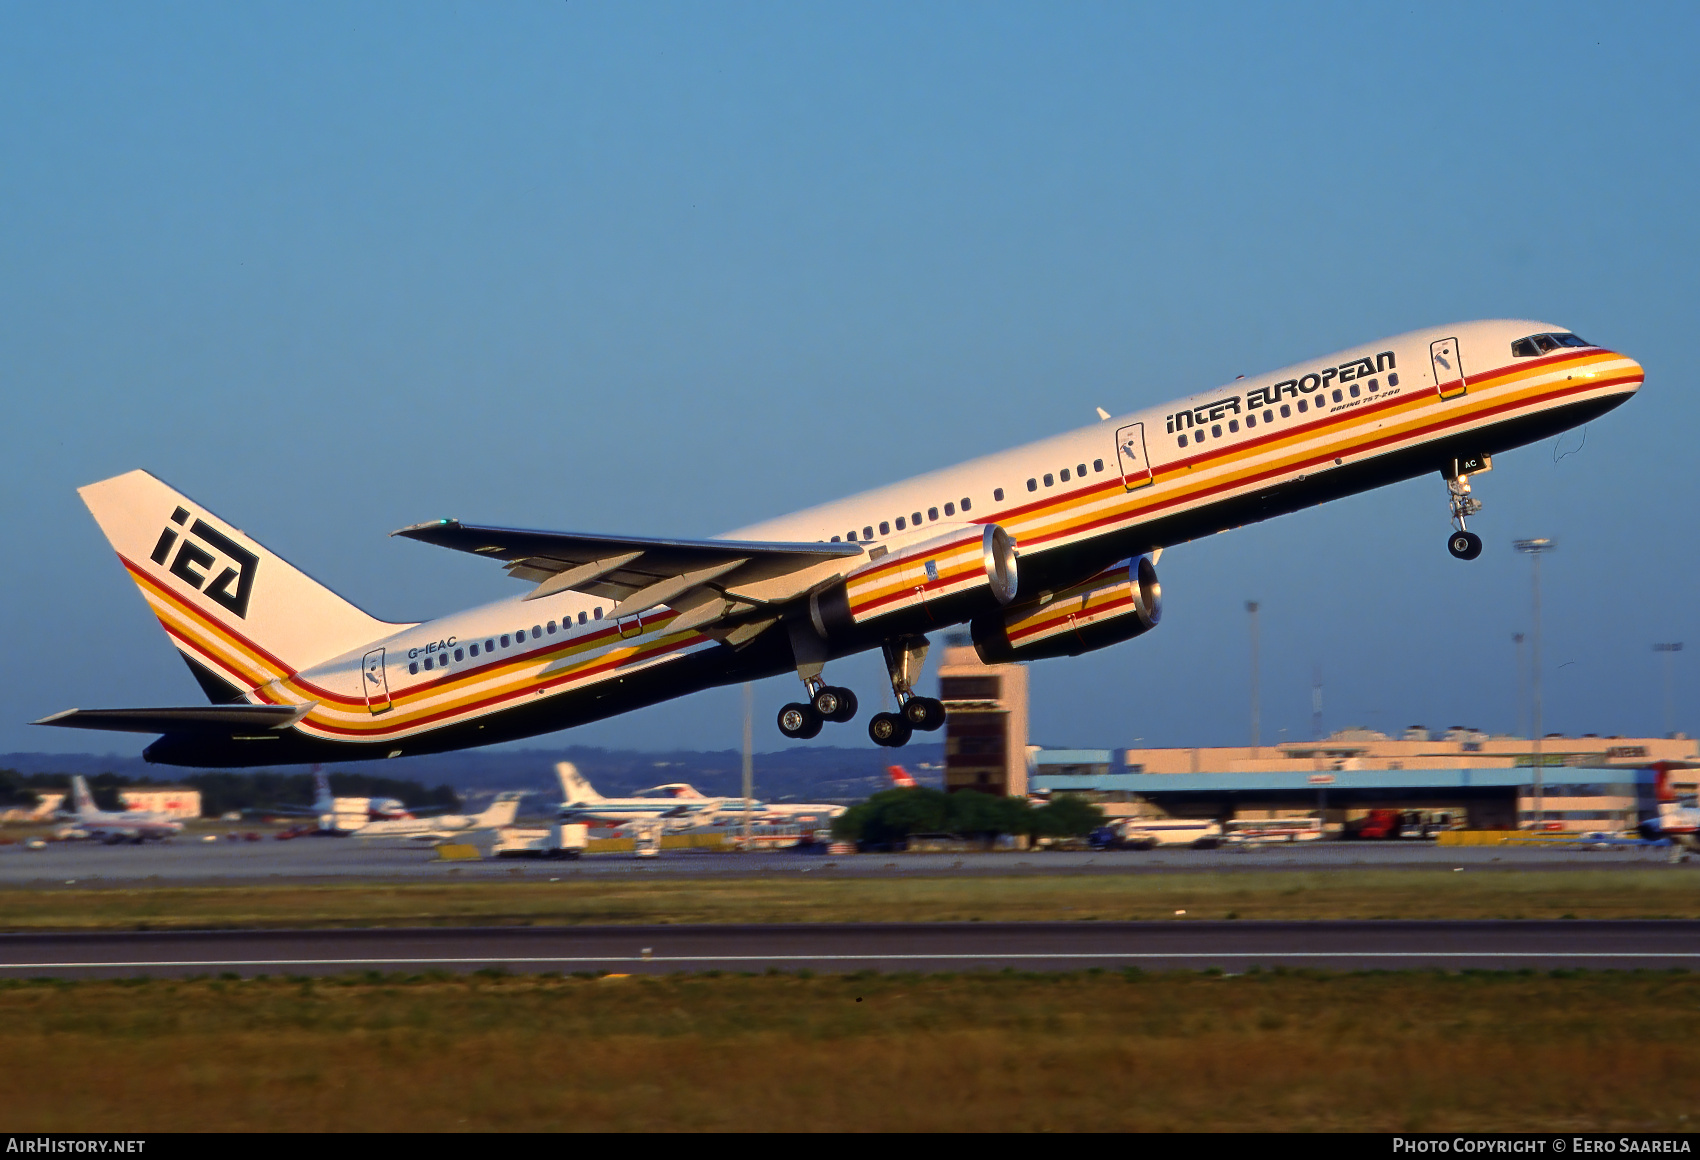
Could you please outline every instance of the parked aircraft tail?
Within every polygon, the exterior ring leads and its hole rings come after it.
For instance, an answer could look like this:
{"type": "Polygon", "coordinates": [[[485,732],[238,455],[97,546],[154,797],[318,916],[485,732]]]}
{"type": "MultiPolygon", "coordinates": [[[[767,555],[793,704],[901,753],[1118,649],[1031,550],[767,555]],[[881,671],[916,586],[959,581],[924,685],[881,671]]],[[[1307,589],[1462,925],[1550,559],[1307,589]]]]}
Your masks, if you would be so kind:
{"type": "Polygon", "coordinates": [[[894,788],[916,788],[919,784],[901,765],[889,765],[887,771],[894,788]]]}
{"type": "Polygon", "coordinates": [[[84,817],[98,812],[84,775],[72,775],[72,793],[74,814],[79,817],[84,817]]]}
{"type": "Polygon", "coordinates": [[[144,470],[137,470],[78,489],[82,498],[147,601],[211,700],[217,703],[239,700],[243,693],[392,633],[399,627],[371,617],[144,470]]]}
{"type": "Polygon", "coordinates": [[[472,829],[499,828],[512,825],[517,815],[518,806],[523,794],[516,792],[499,794],[489,807],[474,819],[472,829]]]}
{"type": "Polygon", "coordinates": [[[564,802],[576,802],[599,801],[603,798],[578,771],[575,764],[570,762],[559,762],[555,767],[561,785],[564,802]]]}

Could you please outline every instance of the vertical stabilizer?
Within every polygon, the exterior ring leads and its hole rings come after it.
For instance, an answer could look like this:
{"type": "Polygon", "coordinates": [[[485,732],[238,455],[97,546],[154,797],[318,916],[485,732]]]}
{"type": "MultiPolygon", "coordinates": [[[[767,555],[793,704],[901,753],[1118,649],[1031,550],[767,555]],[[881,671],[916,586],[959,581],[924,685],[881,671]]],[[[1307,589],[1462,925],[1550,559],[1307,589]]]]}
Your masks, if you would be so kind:
{"type": "Polygon", "coordinates": [[[72,775],[72,796],[75,815],[80,818],[88,817],[98,812],[93,799],[91,792],[83,775],[72,775]]]}
{"type": "Polygon", "coordinates": [[[399,627],[376,620],[267,550],[239,530],[144,471],[138,470],[78,489],[81,496],[166,631],[213,700],[234,700],[245,692],[393,633],[399,627]]]}
{"type": "Polygon", "coordinates": [[[520,800],[523,795],[518,793],[503,793],[498,795],[489,807],[474,820],[473,829],[500,828],[512,825],[517,815],[520,800]]]}
{"type": "Polygon", "coordinates": [[[578,771],[575,764],[570,762],[559,762],[555,767],[562,788],[563,802],[567,803],[601,801],[602,797],[578,771]]]}

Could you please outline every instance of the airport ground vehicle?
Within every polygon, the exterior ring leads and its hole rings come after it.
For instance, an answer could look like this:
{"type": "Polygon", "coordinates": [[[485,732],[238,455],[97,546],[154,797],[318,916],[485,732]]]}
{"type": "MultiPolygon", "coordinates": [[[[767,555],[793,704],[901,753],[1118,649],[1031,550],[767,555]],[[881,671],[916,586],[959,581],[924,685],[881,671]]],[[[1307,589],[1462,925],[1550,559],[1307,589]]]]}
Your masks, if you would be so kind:
{"type": "Polygon", "coordinates": [[[857,716],[857,695],[825,679],[826,665],[861,651],[881,650],[897,711],[872,714],[868,736],[887,747],[943,725],[943,703],[914,692],[931,631],[966,622],[982,659],[1002,662],[1071,656],[1136,638],[1161,620],[1157,557],[1169,546],[1403,480],[1438,474],[1445,484],[1452,556],[1474,560],[1483,543],[1465,524],[1482,509],[1471,480],[1492,469],[1492,455],[1589,422],[1633,397],[1645,379],[1641,365],[1562,328],[1534,321],[1486,320],[1415,331],[1333,354],[1100,422],[709,539],[668,539],[476,526],[445,518],[400,529],[403,538],[499,560],[528,593],[420,623],[389,623],[370,616],[160,480],[139,470],[82,487],[84,501],[212,703],[185,707],[63,710],[37,723],[159,735],[143,752],[153,763],[222,768],[409,756],[537,736],[712,687],[794,671],[805,697],[778,710],[780,733],[801,740],[857,716]]]}
{"type": "Polygon", "coordinates": [[[563,859],[578,859],[588,845],[588,825],[555,821],[547,828],[507,827],[498,831],[492,850],[493,857],[563,859]]]}
{"type": "Polygon", "coordinates": [[[1372,840],[1395,839],[1434,839],[1443,831],[1457,827],[1458,819],[1451,811],[1382,809],[1373,809],[1364,817],[1347,823],[1343,836],[1350,839],[1372,840]]]}
{"type": "Polygon", "coordinates": [[[1324,836],[1324,819],[1313,817],[1263,819],[1236,819],[1225,823],[1224,842],[1231,844],[1282,843],[1317,841],[1324,836]]]}
{"type": "Polygon", "coordinates": [[[1088,837],[1088,844],[1097,848],[1152,849],[1160,847],[1188,847],[1200,849],[1214,848],[1222,842],[1224,831],[1220,823],[1205,819],[1168,819],[1132,818],[1111,823],[1096,830],[1088,837]]]}

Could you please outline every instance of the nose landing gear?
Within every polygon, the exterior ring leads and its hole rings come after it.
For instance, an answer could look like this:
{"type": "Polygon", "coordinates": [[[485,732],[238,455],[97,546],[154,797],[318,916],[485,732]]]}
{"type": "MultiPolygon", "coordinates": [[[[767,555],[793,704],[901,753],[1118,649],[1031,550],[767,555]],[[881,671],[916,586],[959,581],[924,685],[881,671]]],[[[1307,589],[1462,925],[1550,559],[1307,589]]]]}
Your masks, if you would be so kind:
{"type": "Polygon", "coordinates": [[[1448,487],[1450,512],[1454,529],[1448,539],[1448,549],[1453,557],[1462,560],[1474,560],[1482,553],[1482,539],[1466,528],[1466,519],[1482,510],[1483,504],[1471,495],[1470,475],[1491,470],[1491,458],[1486,455],[1454,459],[1445,473],[1448,487]]]}

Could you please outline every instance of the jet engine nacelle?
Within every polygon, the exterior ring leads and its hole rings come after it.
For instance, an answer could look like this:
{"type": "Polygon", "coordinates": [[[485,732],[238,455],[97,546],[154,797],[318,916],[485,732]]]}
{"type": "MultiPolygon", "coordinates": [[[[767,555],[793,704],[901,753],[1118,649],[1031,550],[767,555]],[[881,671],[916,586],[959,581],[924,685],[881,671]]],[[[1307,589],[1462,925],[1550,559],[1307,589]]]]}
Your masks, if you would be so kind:
{"type": "Polygon", "coordinates": [[[973,617],[970,627],[975,648],[982,661],[989,664],[1073,656],[1134,638],[1156,626],[1161,616],[1161,587],[1151,561],[1143,556],[1118,564],[1088,580],[1060,592],[1048,601],[973,617]]]}
{"type": "Polygon", "coordinates": [[[886,550],[877,545],[872,551],[879,554],[809,599],[809,614],[814,628],[823,640],[836,644],[913,628],[924,631],[929,625],[958,623],[982,606],[1001,607],[1014,599],[1018,586],[1016,542],[1001,526],[959,525],[941,534],[886,550]]]}

